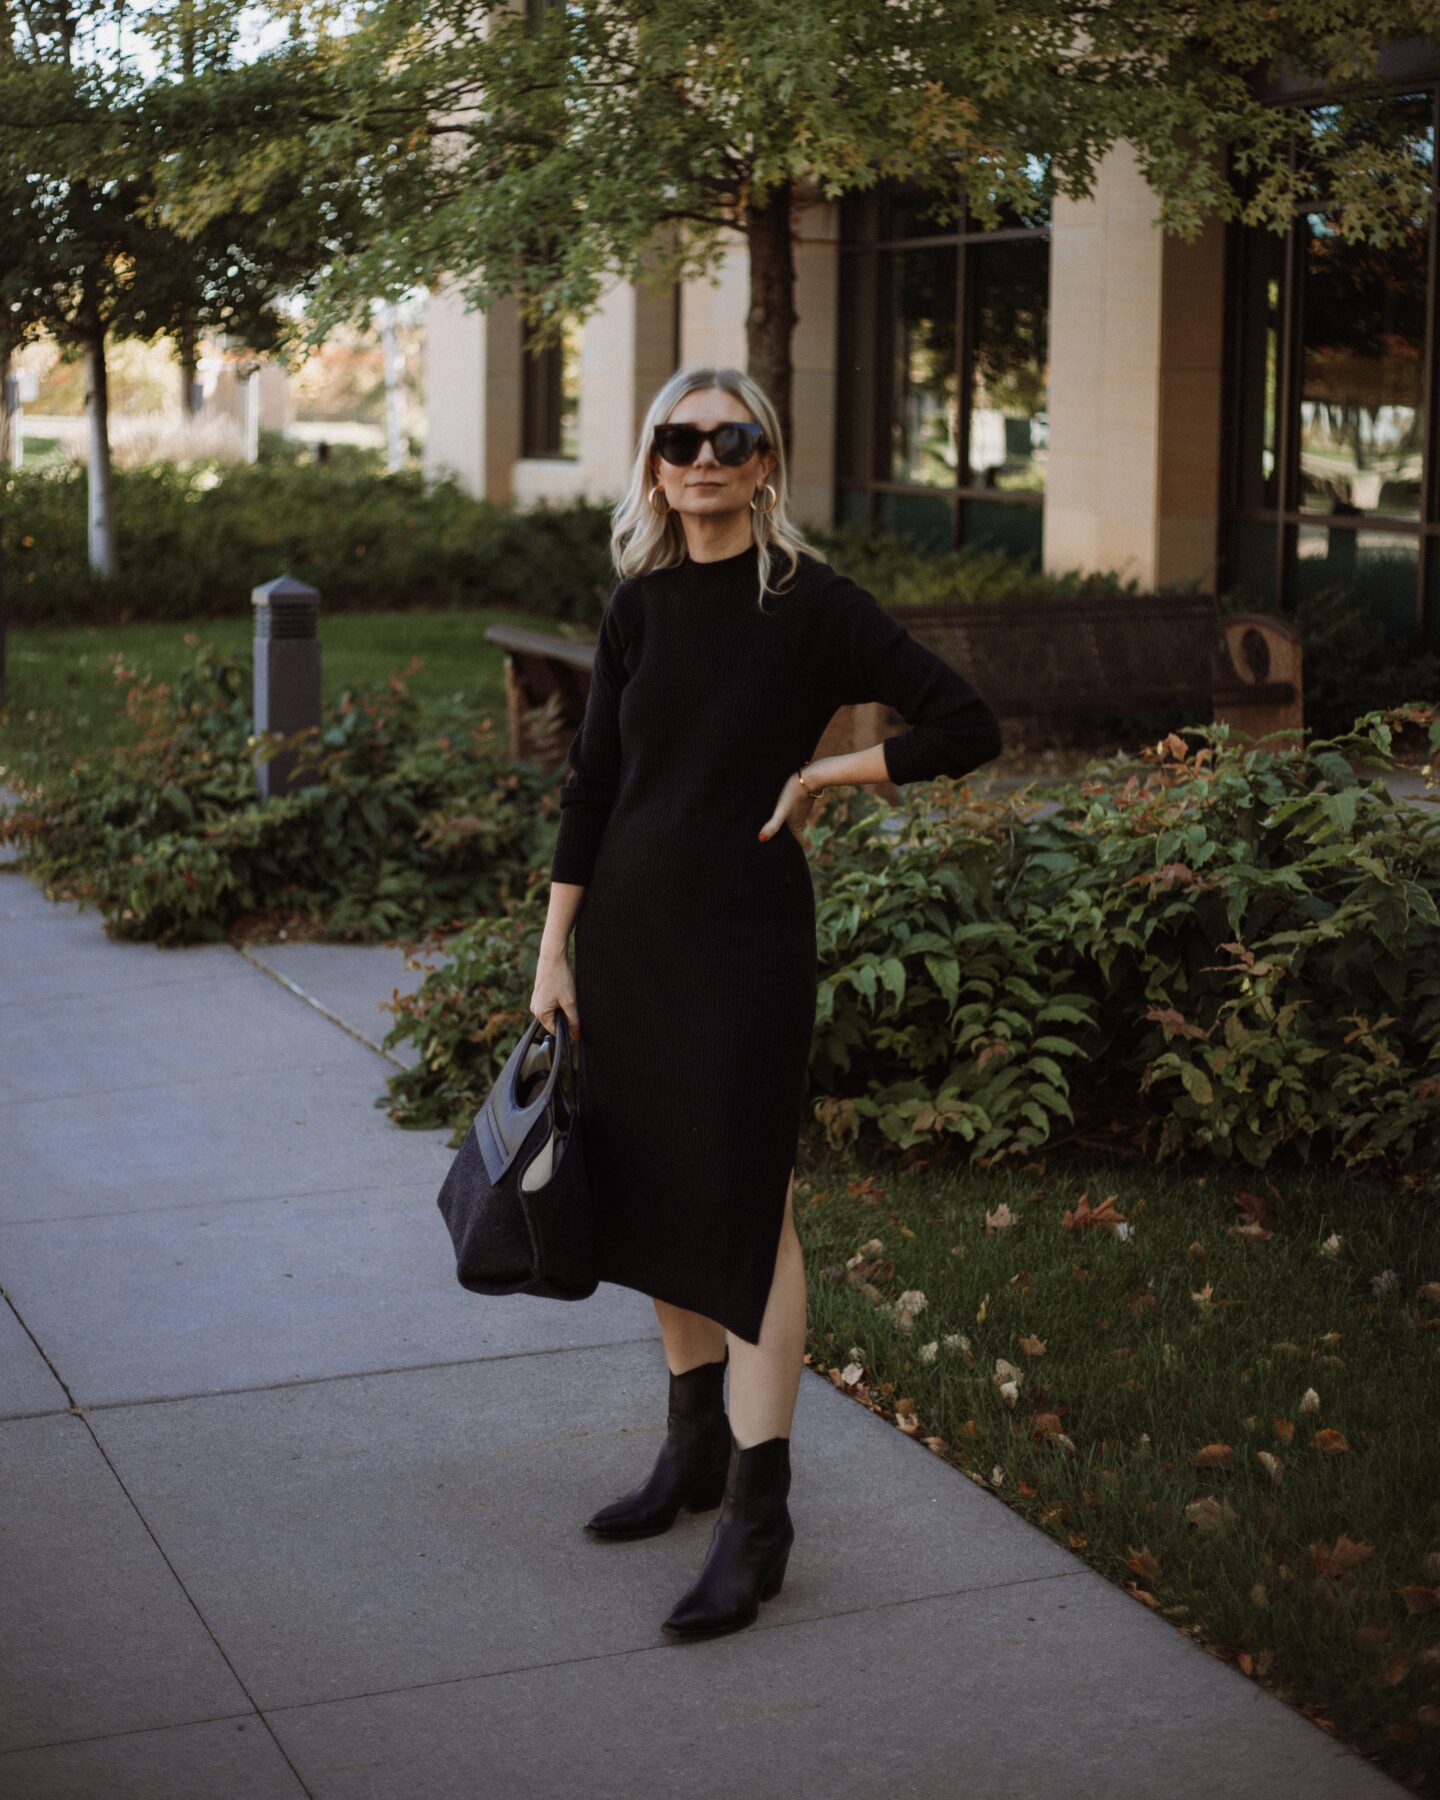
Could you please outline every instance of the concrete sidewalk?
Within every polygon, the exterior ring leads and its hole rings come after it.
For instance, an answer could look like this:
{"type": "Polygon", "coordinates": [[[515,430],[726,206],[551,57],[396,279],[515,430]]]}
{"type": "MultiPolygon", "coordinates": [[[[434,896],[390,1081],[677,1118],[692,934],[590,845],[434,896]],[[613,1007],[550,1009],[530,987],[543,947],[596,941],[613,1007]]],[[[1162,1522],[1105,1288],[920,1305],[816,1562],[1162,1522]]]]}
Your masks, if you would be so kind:
{"type": "Polygon", "coordinates": [[[458,1287],[435,1195],[450,1158],[443,1134],[400,1131],[375,1107],[392,1065],[374,1049],[390,1021],[378,1001],[421,978],[394,952],[296,945],[242,955],[223,945],[166,951],[106,941],[97,914],[53,903],[16,867],[0,868],[0,1585],[0,1791],[10,1800],[449,1800],[761,1800],[946,1800],[966,1792],[1044,1800],[1362,1800],[1403,1790],[1103,1579],[957,1472],[813,1375],[803,1379],[793,1434],[795,1547],[783,1592],[745,1633],[672,1645],[659,1623],[701,1564],[715,1515],[687,1515],[665,1536],[626,1545],[590,1542],[581,1522],[645,1473],[663,1432],[664,1355],[648,1299],[608,1285],[583,1305],[473,1297],[458,1287]]]}

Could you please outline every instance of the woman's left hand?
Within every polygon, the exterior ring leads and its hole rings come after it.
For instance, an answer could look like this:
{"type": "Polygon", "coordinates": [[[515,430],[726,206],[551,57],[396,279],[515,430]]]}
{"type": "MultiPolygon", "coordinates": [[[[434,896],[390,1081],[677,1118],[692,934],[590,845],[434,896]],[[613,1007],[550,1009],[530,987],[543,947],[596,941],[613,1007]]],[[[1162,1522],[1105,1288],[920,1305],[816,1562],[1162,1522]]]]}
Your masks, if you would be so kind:
{"type": "Polygon", "coordinates": [[[803,844],[805,840],[804,831],[816,803],[814,796],[806,793],[797,775],[793,774],[786,779],[774,811],[759,831],[759,840],[764,841],[773,836],[783,823],[788,825],[794,836],[803,844]]]}

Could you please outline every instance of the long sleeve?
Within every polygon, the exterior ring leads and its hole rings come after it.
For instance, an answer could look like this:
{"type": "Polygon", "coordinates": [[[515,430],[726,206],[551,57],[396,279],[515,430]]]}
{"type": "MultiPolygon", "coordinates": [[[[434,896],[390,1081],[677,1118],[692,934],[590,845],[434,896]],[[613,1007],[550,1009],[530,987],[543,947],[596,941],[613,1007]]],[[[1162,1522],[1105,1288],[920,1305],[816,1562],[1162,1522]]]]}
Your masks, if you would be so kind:
{"type": "Polygon", "coordinates": [[[879,701],[896,709],[910,729],[882,740],[889,779],[898,784],[944,776],[961,778],[999,755],[1003,745],[999,725],[992,708],[955,668],[917,639],[866,590],[842,576],[824,594],[826,631],[833,649],[840,705],[879,701]]]}
{"type": "Polygon", "coordinates": [[[628,584],[623,583],[611,594],[600,623],[583,721],[572,741],[568,755],[569,772],[559,795],[560,817],[552,858],[551,881],[587,885],[619,785],[621,756],[618,702],[628,674],[624,660],[625,635],[619,602],[628,584]]]}

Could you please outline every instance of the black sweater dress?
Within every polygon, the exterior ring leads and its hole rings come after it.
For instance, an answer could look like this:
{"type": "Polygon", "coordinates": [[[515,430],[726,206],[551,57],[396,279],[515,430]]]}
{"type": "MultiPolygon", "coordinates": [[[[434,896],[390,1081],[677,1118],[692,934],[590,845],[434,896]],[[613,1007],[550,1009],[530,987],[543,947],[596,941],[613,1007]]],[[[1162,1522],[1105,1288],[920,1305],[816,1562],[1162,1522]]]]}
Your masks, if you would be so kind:
{"type": "Polygon", "coordinates": [[[572,742],[550,878],[586,888],[574,925],[581,1138],[596,1210],[598,1276],[714,1319],[740,1338],[758,1343],[797,1149],[817,990],[815,903],[805,848],[786,825],[759,842],[786,778],[808,760],[838,707],[877,699],[895,707],[910,728],[883,741],[886,769],[897,784],[968,773],[1000,753],[998,722],[982,696],[858,585],[807,554],[792,578],[787,558],[774,552],[762,613],[756,545],[738,554],[620,580],[602,616],[584,719],[572,742]]]}

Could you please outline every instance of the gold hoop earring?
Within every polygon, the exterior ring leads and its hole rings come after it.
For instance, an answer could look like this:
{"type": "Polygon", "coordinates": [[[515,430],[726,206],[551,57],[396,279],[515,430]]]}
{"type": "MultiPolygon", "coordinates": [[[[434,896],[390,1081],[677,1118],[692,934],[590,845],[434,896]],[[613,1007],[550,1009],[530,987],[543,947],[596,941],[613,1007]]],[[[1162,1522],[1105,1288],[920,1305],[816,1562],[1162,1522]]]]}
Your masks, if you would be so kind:
{"type": "Polygon", "coordinates": [[[750,506],[752,511],[766,516],[773,511],[778,503],[778,494],[771,484],[767,480],[752,496],[750,506]],[[756,506],[756,498],[761,491],[768,492],[771,497],[769,506],[763,507],[756,506]]]}
{"type": "Polygon", "coordinates": [[[655,495],[663,492],[663,484],[657,482],[649,492],[648,499],[651,509],[662,515],[672,510],[668,501],[662,506],[656,505],[655,495]]]}

